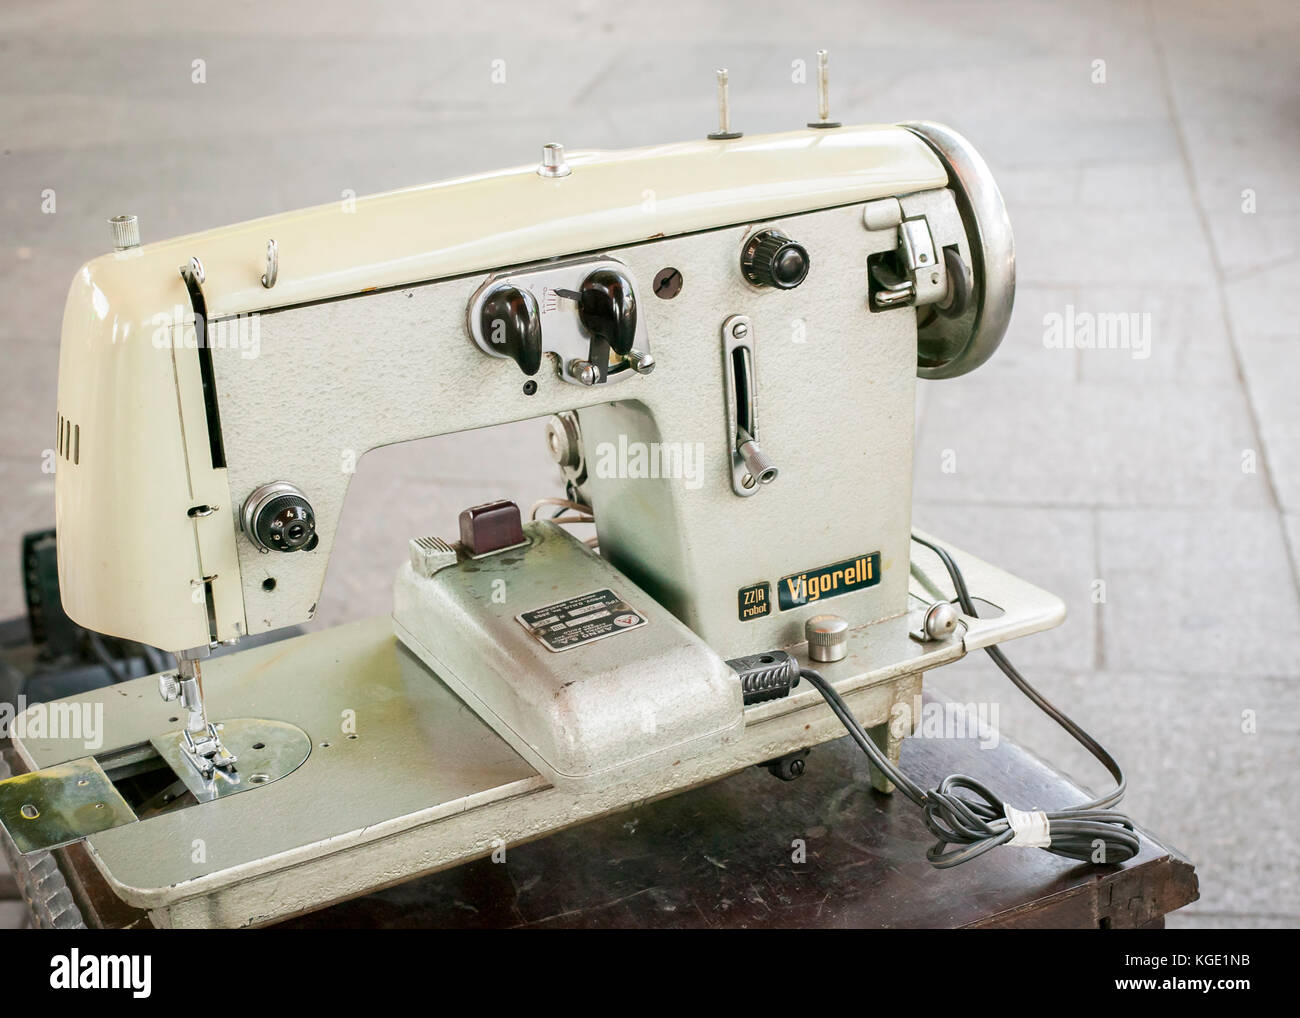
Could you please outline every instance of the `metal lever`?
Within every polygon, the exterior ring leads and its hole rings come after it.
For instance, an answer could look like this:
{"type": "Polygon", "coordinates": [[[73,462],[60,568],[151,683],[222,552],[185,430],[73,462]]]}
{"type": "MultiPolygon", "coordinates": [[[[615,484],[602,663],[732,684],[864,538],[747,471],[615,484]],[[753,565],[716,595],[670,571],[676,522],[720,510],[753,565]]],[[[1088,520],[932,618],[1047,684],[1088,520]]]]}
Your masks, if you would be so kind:
{"type": "Polygon", "coordinates": [[[778,475],[778,468],[757,442],[756,399],[756,378],[752,326],[748,316],[737,315],[727,318],[722,327],[729,445],[731,456],[733,491],[744,498],[755,494],[761,487],[774,481],[778,475]]]}
{"type": "Polygon", "coordinates": [[[776,466],[749,433],[743,428],[738,427],[736,451],[740,456],[750,476],[757,479],[758,483],[763,484],[771,483],[779,474],[776,466]]]}

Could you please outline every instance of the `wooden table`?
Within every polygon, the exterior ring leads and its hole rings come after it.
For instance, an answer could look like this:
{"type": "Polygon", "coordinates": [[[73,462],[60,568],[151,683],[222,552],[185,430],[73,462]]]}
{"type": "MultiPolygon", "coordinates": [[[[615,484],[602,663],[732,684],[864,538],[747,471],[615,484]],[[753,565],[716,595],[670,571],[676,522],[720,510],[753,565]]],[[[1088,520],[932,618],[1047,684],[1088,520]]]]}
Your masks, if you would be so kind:
{"type": "MultiPolygon", "coordinates": [[[[486,858],[281,923],[288,928],[485,927],[709,928],[714,927],[1051,927],[1112,928],[1162,926],[1164,915],[1197,899],[1197,881],[1191,862],[1146,834],[1139,855],[1125,864],[1103,867],[1075,864],[1035,849],[1001,848],[953,870],[935,871],[924,858],[932,839],[917,809],[901,795],[887,796],[871,791],[866,759],[847,738],[813,749],[803,777],[783,783],[757,767],[700,788],[507,849],[504,863],[486,858]]],[[[1021,807],[1053,808],[1080,802],[1085,793],[1035,757],[1005,739],[983,751],[974,740],[907,739],[901,765],[918,780],[931,785],[953,771],[972,774],[1021,807]]],[[[147,926],[148,918],[112,897],[80,845],[57,853],[89,926],[147,926]]]]}

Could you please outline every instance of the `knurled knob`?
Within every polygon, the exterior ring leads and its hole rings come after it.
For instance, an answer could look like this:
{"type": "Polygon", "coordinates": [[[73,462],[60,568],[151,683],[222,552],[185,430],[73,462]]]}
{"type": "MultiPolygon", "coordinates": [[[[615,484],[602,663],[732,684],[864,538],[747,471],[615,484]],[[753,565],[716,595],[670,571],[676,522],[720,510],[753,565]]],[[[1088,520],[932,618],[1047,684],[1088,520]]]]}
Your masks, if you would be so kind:
{"type": "Polygon", "coordinates": [[[742,271],[748,281],[757,286],[769,286],[781,289],[791,289],[798,286],[807,276],[810,266],[810,259],[806,249],[779,231],[767,230],[754,235],[746,244],[742,253],[742,271]]]}
{"type": "Polygon", "coordinates": [[[823,614],[809,618],[805,624],[805,636],[807,640],[809,657],[817,662],[835,662],[843,659],[847,652],[848,624],[844,618],[831,614],[823,614]]]}
{"type": "Polygon", "coordinates": [[[114,247],[117,252],[139,247],[141,242],[138,218],[134,215],[118,215],[112,217],[108,220],[112,234],[114,247]]]}
{"type": "Polygon", "coordinates": [[[168,702],[176,700],[180,693],[180,686],[177,676],[173,673],[163,672],[158,677],[158,683],[159,695],[163,701],[168,702]]]}

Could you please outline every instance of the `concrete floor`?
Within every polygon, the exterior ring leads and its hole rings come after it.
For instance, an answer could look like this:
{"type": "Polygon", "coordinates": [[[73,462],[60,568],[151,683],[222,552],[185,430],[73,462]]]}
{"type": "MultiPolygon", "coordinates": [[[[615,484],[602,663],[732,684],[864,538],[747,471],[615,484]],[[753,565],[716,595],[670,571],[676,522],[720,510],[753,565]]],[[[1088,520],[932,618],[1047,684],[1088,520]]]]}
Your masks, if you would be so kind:
{"type": "MultiPolygon", "coordinates": [[[[17,535],[52,523],[52,479],[41,467],[53,437],[57,344],[64,294],[78,265],[109,247],[106,216],[136,212],[146,241],[363,193],[535,160],[541,142],[558,138],[570,147],[620,147],[698,137],[713,127],[713,68],[730,67],[736,128],[755,133],[799,126],[815,113],[813,86],[790,83],[791,61],[831,47],[833,112],[846,123],[930,118],[954,125],[978,145],[1000,180],[1017,236],[1019,288],[1016,313],[1001,352],[982,370],[959,380],[923,384],[915,478],[916,523],[1063,595],[1071,610],[1063,628],[1010,648],[1034,680],[1113,750],[1131,773],[1128,810],[1197,861],[1203,897],[1169,925],[1294,926],[1300,918],[1300,882],[1291,852],[1300,800],[1291,770],[1299,761],[1300,335],[1284,304],[1300,290],[1300,64],[1300,7],[1282,0],[1048,3],[1037,0],[930,0],[925,4],[662,1],[643,11],[591,0],[563,4],[229,3],[211,6],[47,0],[6,4],[0,14],[0,308],[4,398],[0,403],[0,530],[13,545],[0,558],[0,616],[21,611],[17,535]],[[1149,314],[1150,352],[1046,349],[1045,315],[1077,312],[1149,314]],[[492,83],[492,61],[505,60],[506,83],[492,83]],[[191,83],[193,61],[206,62],[206,83],[191,83]],[[56,212],[41,211],[45,189],[56,192],[56,212]]],[[[504,494],[526,503],[556,487],[535,423],[378,451],[363,459],[320,610],[321,625],[388,610],[391,574],[411,533],[452,532],[458,508],[504,494]]],[[[987,660],[969,660],[931,678],[955,699],[998,702],[1004,730],[1087,782],[1104,783],[1101,771],[1016,697],[987,660]]]]}

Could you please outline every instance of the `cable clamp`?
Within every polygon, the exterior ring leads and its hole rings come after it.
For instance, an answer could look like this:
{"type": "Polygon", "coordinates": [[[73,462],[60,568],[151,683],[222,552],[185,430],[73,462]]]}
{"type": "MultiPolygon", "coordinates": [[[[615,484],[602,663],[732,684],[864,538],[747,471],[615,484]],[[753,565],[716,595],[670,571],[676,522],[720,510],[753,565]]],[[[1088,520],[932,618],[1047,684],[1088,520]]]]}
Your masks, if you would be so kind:
{"type": "Polygon", "coordinates": [[[1004,810],[1010,829],[1015,833],[1007,845],[1035,848],[1047,848],[1051,845],[1050,824],[1046,812],[1038,810],[1022,811],[1005,804],[1004,810]]]}

